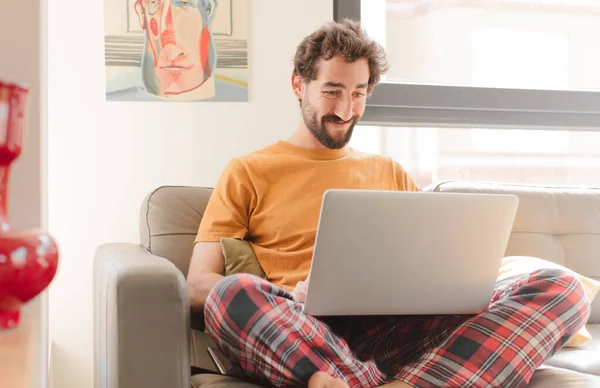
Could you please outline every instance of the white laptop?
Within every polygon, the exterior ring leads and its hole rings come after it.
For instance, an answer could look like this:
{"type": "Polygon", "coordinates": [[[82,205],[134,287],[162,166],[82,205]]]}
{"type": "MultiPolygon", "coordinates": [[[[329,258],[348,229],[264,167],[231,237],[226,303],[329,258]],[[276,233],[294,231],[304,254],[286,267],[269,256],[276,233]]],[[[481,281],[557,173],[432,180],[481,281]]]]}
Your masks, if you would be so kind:
{"type": "Polygon", "coordinates": [[[354,190],[327,190],[323,198],[304,308],[306,314],[316,316],[345,315],[411,315],[476,314],[488,308],[518,206],[518,197],[514,195],[354,190]]]}

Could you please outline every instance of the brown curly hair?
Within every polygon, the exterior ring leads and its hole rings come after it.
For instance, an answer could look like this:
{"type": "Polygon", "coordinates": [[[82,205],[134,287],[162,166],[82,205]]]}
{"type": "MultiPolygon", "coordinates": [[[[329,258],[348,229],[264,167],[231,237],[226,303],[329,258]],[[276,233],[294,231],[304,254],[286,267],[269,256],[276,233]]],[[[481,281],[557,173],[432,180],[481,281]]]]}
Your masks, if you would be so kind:
{"type": "Polygon", "coordinates": [[[302,77],[306,82],[314,80],[318,77],[317,63],[319,59],[329,60],[335,56],[340,56],[348,62],[353,62],[362,58],[368,61],[370,75],[368,83],[368,93],[379,83],[382,74],[389,70],[385,49],[377,42],[370,38],[359,22],[347,19],[337,22],[329,22],[308,36],[298,45],[294,60],[294,74],[302,77]]]}

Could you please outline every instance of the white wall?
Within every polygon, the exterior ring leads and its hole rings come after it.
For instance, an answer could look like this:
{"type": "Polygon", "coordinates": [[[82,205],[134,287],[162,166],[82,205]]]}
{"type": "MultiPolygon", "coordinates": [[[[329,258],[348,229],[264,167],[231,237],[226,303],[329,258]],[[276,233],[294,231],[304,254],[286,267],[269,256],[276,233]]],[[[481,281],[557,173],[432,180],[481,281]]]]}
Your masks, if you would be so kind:
{"type": "Polygon", "coordinates": [[[42,115],[41,105],[42,83],[41,54],[40,0],[36,0],[25,3],[11,1],[2,3],[0,11],[0,78],[12,82],[21,82],[27,84],[30,88],[30,98],[28,106],[27,124],[23,152],[14,164],[10,177],[8,198],[9,208],[9,223],[11,227],[20,228],[40,227],[42,223],[41,180],[41,153],[40,142],[42,115]]]}
{"type": "MultiPolygon", "coordinates": [[[[9,224],[13,228],[45,228],[47,212],[45,206],[44,176],[45,152],[45,103],[44,96],[46,91],[45,56],[45,0],[31,0],[27,1],[3,1],[0,6],[0,78],[6,81],[25,83],[30,87],[30,96],[27,115],[27,124],[22,154],[13,165],[9,178],[8,209],[9,224]]],[[[33,358],[29,366],[31,387],[44,387],[46,377],[47,331],[47,295],[44,293],[25,306],[23,319],[32,323],[31,341],[33,358]]]]}
{"type": "Polygon", "coordinates": [[[92,262],[95,249],[99,244],[111,241],[138,242],[138,209],[144,196],[158,185],[214,185],[224,165],[234,156],[252,151],[291,134],[301,117],[290,87],[292,60],[296,46],[305,35],[333,17],[332,0],[310,0],[292,3],[269,0],[251,0],[249,23],[250,103],[105,103],[104,83],[103,1],[86,3],[84,13],[78,1],[54,0],[49,5],[49,198],[50,230],[60,243],[62,264],[50,292],[50,338],[53,342],[54,388],[91,387],[93,383],[92,262]]]}

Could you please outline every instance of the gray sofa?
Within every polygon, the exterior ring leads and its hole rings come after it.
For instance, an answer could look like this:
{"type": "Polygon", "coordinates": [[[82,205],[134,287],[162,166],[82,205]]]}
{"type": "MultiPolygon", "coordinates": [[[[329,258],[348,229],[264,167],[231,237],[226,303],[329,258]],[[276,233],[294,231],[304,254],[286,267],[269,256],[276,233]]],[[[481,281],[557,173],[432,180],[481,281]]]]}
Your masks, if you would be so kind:
{"type": "MultiPolygon", "coordinates": [[[[206,355],[206,336],[200,331],[189,331],[196,324],[200,330],[202,318],[190,317],[189,305],[184,276],[187,272],[194,238],[205,207],[211,193],[211,188],[189,187],[160,187],[148,195],[141,206],[139,243],[107,243],[98,247],[94,261],[94,324],[95,388],[130,388],[257,387],[250,383],[212,373],[215,369],[206,355]]],[[[425,189],[438,192],[473,192],[514,193],[520,197],[520,204],[506,254],[536,256],[562,264],[586,276],[600,280],[600,189],[568,187],[541,187],[469,182],[443,182],[425,189]]],[[[594,300],[587,328],[595,339],[581,348],[565,348],[550,359],[535,372],[530,387],[600,387],[600,296],[594,300]]]]}

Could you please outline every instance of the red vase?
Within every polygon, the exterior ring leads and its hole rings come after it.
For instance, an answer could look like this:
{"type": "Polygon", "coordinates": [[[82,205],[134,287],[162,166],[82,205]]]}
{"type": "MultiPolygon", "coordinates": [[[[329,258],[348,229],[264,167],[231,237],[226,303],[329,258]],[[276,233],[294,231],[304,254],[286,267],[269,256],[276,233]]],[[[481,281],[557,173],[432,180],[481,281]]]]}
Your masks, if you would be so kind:
{"type": "Polygon", "coordinates": [[[13,161],[21,154],[24,136],[27,101],[29,90],[23,86],[9,83],[5,83],[0,80],[0,330],[14,327],[19,324],[21,306],[40,294],[50,283],[54,277],[58,266],[58,249],[53,239],[46,233],[38,229],[16,230],[10,228],[7,216],[7,196],[10,167],[13,161]]]}

